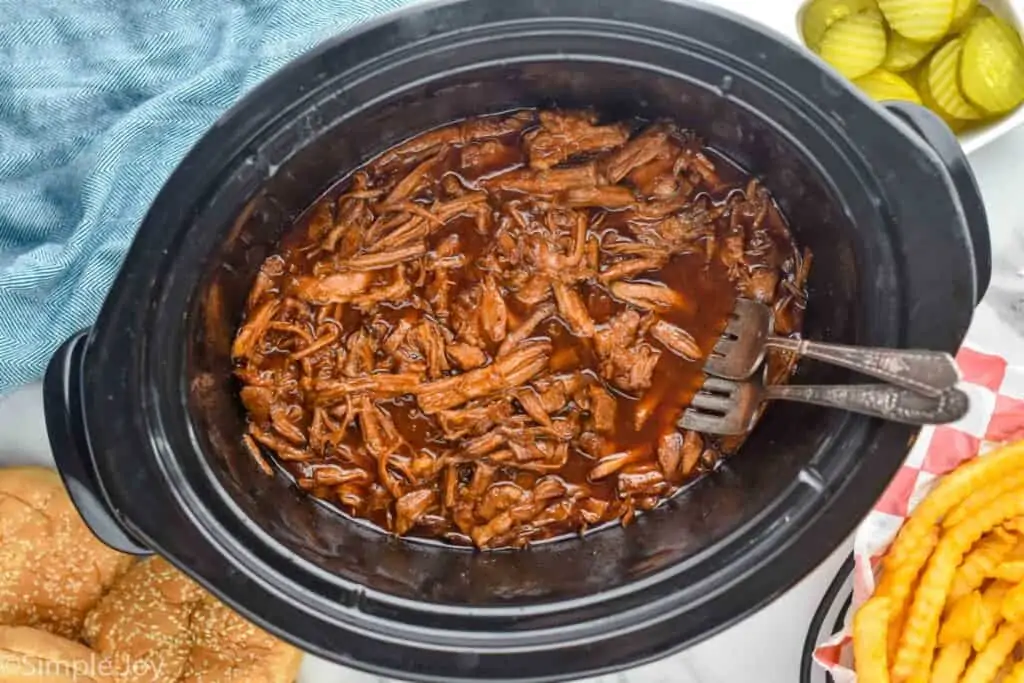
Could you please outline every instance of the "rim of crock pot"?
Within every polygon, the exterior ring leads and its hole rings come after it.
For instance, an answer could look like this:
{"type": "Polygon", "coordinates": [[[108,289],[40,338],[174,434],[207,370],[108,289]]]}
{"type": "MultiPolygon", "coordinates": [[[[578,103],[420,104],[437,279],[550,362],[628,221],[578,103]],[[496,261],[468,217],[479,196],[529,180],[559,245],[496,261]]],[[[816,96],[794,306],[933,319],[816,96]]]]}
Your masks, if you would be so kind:
{"type": "MultiPolygon", "coordinates": [[[[730,613],[730,617],[722,625],[733,619],[741,613],[746,613],[770,599],[780,591],[795,582],[800,577],[798,576],[775,577],[783,579],[770,582],[772,584],[767,593],[762,596],[760,600],[744,600],[742,605],[738,609],[734,606],[730,613]]],[[[769,565],[768,560],[777,560],[777,556],[782,555],[781,550],[787,549],[792,542],[791,538],[791,542],[784,545],[775,546],[769,550],[767,546],[771,544],[762,543],[765,554],[769,556],[767,559],[758,563],[754,566],[750,566],[747,571],[733,577],[734,582],[733,586],[749,579],[749,575],[755,573],[755,569],[760,570],[769,565]]],[[[860,466],[855,468],[846,484],[849,485],[857,479],[861,485],[861,488],[870,491],[876,489],[875,493],[880,492],[882,485],[868,481],[863,481],[863,463],[860,466]]],[[[158,457],[159,467],[166,468],[170,460],[170,454],[165,447],[169,445],[166,439],[158,439],[155,441],[163,443],[153,443],[157,451],[165,451],[162,457],[158,457]]],[[[351,34],[347,34],[323,46],[300,61],[307,64],[309,60],[315,59],[317,55],[321,53],[333,45],[345,40],[351,40],[355,37],[351,34]]],[[[163,469],[163,474],[166,479],[175,485],[174,489],[179,485],[185,483],[185,479],[182,477],[180,472],[176,473],[169,469],[163,469]]],[[[243,101],[225,115],[224,119],[222,119],[221,126],[225,122],[237,117],[246,109],[246,101],[243,101]]],[[[395,17],[386,17],[363,29],[357,32],[363,34],[371,32],[381,25],[389,23],[395,17]]],[[[827,510],[818,511],[818,515],[810,515],[813,517],[821,517],[827,512],[835,514],[837,512],[836,508],[841,507],[847,508],[856,507],[851,504],[839,506],[834,500],[827,510]]],[[[812,519],[807,521],[804,527],[797,530],[797,533],[808,536],[816,530],[813,518],[812,519]]],[[[794,495],[799,485],[795,482],[791,488],[786,494],[780,495],[776,503],[776,506],[786,502],[788,498],[794,495]]],[[[250,129],[250,133],[254,136],[263,131],[263,127],[272,125],[277,118],[262,122],[259,128],[250,129]]],[[[153,300],[146,314],[147,321],[151,321],[157,310],[156,301],[153,300]]],[[[209,534],[210,530],[203,527],[203,524],[197,524],[197,528],[200,532],[207,536],[207,542],[213,543],[213,539],[209,534]]],[[[797,564],[803,565],[800,571],[801,574],[812,566],[812,562],[798,562],[797,564]]],[[[851,516],[849,508],[845,512],[845,516],[850,519],[847,523],[850,527],[856,520],[851,516]]],[[[281,115],[294,112],[300,105],[296,105],[286,109],[281,115]]],[[[178,499],[178,504],[186,503],[184,509],[189,510],[188,505],[191,501],[187,501],[179,497],[175,494],[178,499]]],[[[153,407],[152,400],[155,397],[147,397],[148,409],[153,407]]],[[[285,71],[279,74],[275,79],[280,80],[288,71],[287,66],[285,71]]],[[[716,596],[708,595],[704,602],[713,600],[716,596]]],[[[822,536],[819,523],[817,530],[817,535],[820,539],[822,536]]],[[[267,585],[263,588],[273,591],[275,587],[267,585]]],[[[825,550],[820,550],[816,553],[811,556],[818,554],[824,555],[825,550]]],[[[418,608],[430,603],[416,603],[418,608]]],[[[188,157],[194,159],[197,153],[195,151],[188,157]]],[[[414,10],[421,13],[425,9],[421,7],[414,10]]],[[[244,611],[251,613],[252,610],[242,606],[244,611]]],[[[432,6],[445,5],[450,3],[438,3],[432,6]]],[[[769,506],[769,510],[766,510],[764,514],[768,514],[773,506],[769,506]]],[[[459,612],[465,612],[466,608],[460,607],[459,612]]],[[[500,609],[505,608],[485,608],[489,610],[500,609]]],[[[111,308],[115,308],[116,302],[111,304],[111,308]]],[[[184,171],[180,170],[174,175],[178,175],[184,171]]],[[[666,614],[665,619],[673,615],[666,614]]],[[[147,367],[146,373],[152,369],[147,367]]],[[[193,514],[193,522],[196,522],[195,517],[193,514]]],[[[692,605],[697,604],[692,602],[688,605],[692,605]]],[[[158,403],[160,397],[156,397],[158,403]]],[[[699,9],[706,11],[703,7],[699,9]]],[[[710,632],[703,635],[710,635],[710,632]]],[[[392,596],[387,596],[390,600],[392,596]]],[[[714,12],[716,15],[721,13],[714,12]]],[[[204,143],[200,143],[200,148],[203,144],[204,143]]],[[[511,609],[515,611],[516,607],[511,609]]],[[[147,221],[151,220],[147,217],[147,221]]],[[[154,208],[158,207],[155,204],[154,208]]],[[[894,464],[893,469],[896,469],[894,464]]],[[[219,484],[214,485],[219,487],[219,484]]],[[[365,618],[365,613],[362,614],[365,618]]],[[[720,16],[727,16],[723,14],[720,16]]],[[[336,579],[338,577],[331,577],[336,579]]]]}
{"type": "MultiPolygon", "coordinates": [[[[667,578],[677,576],[696,565],[709,555],[720,556],[724,548],[736,546],[755,528],[760,528],[759,536],[764,536],[763,521],[772,517],[775,509],[783,505],[792,494],[788,489],[759,514],[717,542],[688,558],[684,562],[651,576],[596,595],[532,605],[531,609],[535,614],[561,612],[596,603],[607,602],[643,591],[647,587],[662,583],[667,578]]],[[[464,616],[468,613],[475,613],[481,616],[500,615],[521,615],[522,607],[498,606],[488,607],[440,604],[408,599],[369,589],[326,572],[307,561],[303,561],[305,568],[333,584],[342,584],[351,590],[358,590],[368,599],[380,599],[391,604],[419,610],[428,610],[433,614],[444,614],[464,616]]],[[[223,533],[223,526],[212,522],[211,506],[195,493],[190,485],[175,487],[175,493],[186,510],[205,510],[206,524],[196,517],[197,525],[204,527],[209,538],[218,538],[218,544],[231,547],[232,556],[245,555],[255,558],[248,548],[230,535],[223,533]]],[[[248,518],[219,482],[206,459],[200,459],[200,463],[221,504],[232,509],[232,516],[242,520],[250,532],[266,545],[274,547],[278,553],[287,552],[282,544],[248,518]]],[[[619,64],[685,79],[684,74],[615,58],[589,55],[579,58],[588,62],[619,64]]],[[[384,93],[374,100],[362,103],[350,114],[354,116],[380,102],[395,99],[399,92],[413,88],[421,82],[409,81],[394,91],[384,93]]],[[[476,62],[470,67],[447,70],[435,76],[434,80],[462,72],[486,68],[490,62],[476,62]]],[[[189,426],[191,445],[198,453],[203,451],[201,441],[194,432],[195,427],[185,414],[183,422],[189,426]]],[[[528,63],[550,60],[554,55],[533,55],[516,60],[503,60],[502,63],[528,63]]],[[[844,421],[843,427],[829,437],[833,440],[844,434],[854,436],[849,429],[850,421],[844,421]]],[[[776,132],[796,148],[803,152],[801,143],[793,139],[785,132],[776,128],[776,132]]],[[[537,631],[531,631],[504,637],[533,639],[537,631]]],[[[393,620],[380,620],[380,629],[393,629],[393,620]]],[[[793,488],[808,484],[808,478],[801,477],[794,483],[793,488]]],[[[183,483],[189,479],[178,470],[173,478],[183,483]]],[[[170,474],[175,461],[166,459],[165,474],[170,474]]],[[[635,608],[638,613],[650,611],[650,603],[635,608]]],[[[689,600],[687,604],[701,604],[707,597],[689,600]]],[[[183,372],[178,371],[178,382],[187,382],[183,372]]],[[[158,409],[151,414],[159,420],[164,413],[158,409]]],[[[812,498],[820,495],[820,491],[811,485],[812,498]]],[[[693,587],[688,593],[707,596],[693,587]]],[[[388,68],[397,68],[401,63],[396,59],[388,68]]],[[[384,635],[400,641],[400,637],[385,632],[384,635]]],[[[437,633],[447,638],[447,631],[438,629],[437,633]]],[[[183,395],[187,395],[187,384],[182,384],[183,395]]],[[[167,367],[179,367],[178,362],[171,362],[167,367]]],[[[164,281],[163,274],[157,274],[157,281],[164,281]]],[[[582,629],[590,625],[583,623],[575,626],[582,629]]],[[[615,38],[621,40],[624,34],[617,32],[615,38]]],[[[158,357],[167,358],[166,353],[158,353],[158,357]]],[[[558,631],[565,633],[566,627],[558,627],[558,631]]],[[[821,479],[812,473],[810,480],[821,479]]],[[[682,600],[682,593],[677,593],[677,600],[682,600]]],[[[293,111],[303,109],[300,103],[293,111]]],[[[595,37],[597,33],[591,32],[588,37],[595,37]]],[[[467,639],[460,635],[460,643],[467,639]]],[[[480,38],[473,36],[474,42],[480,38]]]]}
{"type": "MultiPolygon", "coordinates": [[[[788,490],[758,515],[717,542],[681,563],[652,576],[597,595],[535,605],[530,608],[535,614],[560,612],[599,602],[610,602],[620,596],[632,595],[677,575],[698,564],[709,555],[721,555],[723,548],[735,545],[757,527],[764,538],[764,520],[773,517],[776,509],[784,504],[792,495],[788,490]]],[[[422,610],[426,607],[432,613],[446,613],[464,616],[469,612],[484,616],[503,614],[516,616],[523,611],[520,607],[485,607],[431,603],[403,598],[368,589],[325,572],[311,563],[303,561],[308,570],[333,583],[348,584],[349,589],[359,590],[367,599],[382,599],[393,605],[422,610]]],[[[255,560],[256,556],[237,539],[210,525],[210,506],[188,486],[174,488],[180,504],[188,510],[204,510],[208,515],[205,525],[197,514],[193,520],[206,531],[208,538],[217,538],[221,547],[231,547],[230,555],[255,560]]],[[[253,534],[266,545],[275,546],[278,552],[287,552],[281,543],[256,524],[251,522],[219,483],[208,462],[201,459],[200,464],[216,492],[221,503],[231,508],[234,516],[242,520],[253,534]]],[[[546,640],[547,635],[557,630],[553,628],[502,635],[502,650],[513,649],[507,642],[510,638],[523,641],[519,648],[537,648],[537,640],[546,640]]],[[[393,620],[378,619],[364,611],[360,618],[376,621],[384,637],[401,643],[403,639],[394,633],[393,620]]],[[[646,603],[626,612],[617,612],[621,618],[628,612],[636,613],[636,618],[628,621],[635,623],[641,621],[651,611],[663,612],[666,606],[646,603]]],[[[485,634],[478,638],[459,634],[460,649],[465,648],[468,639],[475,646],[483,646],[492,636],[485,634]]],[[[431,644],[442,646],[451,636],[448,630],[428,628],[440,637],[431,644]]],[[[622,60],[588,57],[587,61],[622,64],[622,60]]],[[[583,622],[568,630],[594,630],[594,624],[583,622]]],[[[201,443],[194,431],[191,435],[193,448],[202,452],[201,443]]],[[[392,99],[396,94],[390,92],[380,96],[381,101],[392,99]]],[[[686,601],[690,605],[698,605],[708,597],[686,601]]],[[[537,55],[521,61],[530,62],[545,59],[537,55]]],[[[185,483],[188,478],[179,472],[174,478],[185,483]]],[[[486,68],[487,62],[475,64],[471,69],[486,68]]],[[[680,77],[677,73],[664,70],[650,69],[680,77]]],[[[360,109],[367,108],[376,103],[371,101],[363,104],[360,109]]],[[[409,82],[402,89],[415,87],[416,82],[409,82]]],[[[812,498],[821,493],[812,486],[812,498]]],[[[564,634],[567,627],[558,627],[557,632],[564,634]]],[[[609,635],[606,629],[598,628],[603,636],[609,635]]],[[[690,592],[698,596],[700,591],[694,587],[690,592]]],[[[462,70],[453,70],[442,75],[447,76],[462,70]]],[[[676,595],[678,601],[685,601],[681,593],[676,595]]],[[[807,479],[801,479],[793,484],[807,483],[807,479]]],[[[420,627],[419,636],[425,635],[420,627]]]]}
{"type": "MultiPolygon", "coordinates": [[[[474,611],[478,610],[482,612],[497,611],[508,611],[513,612],[518,611],[517,608],[504,608],[498,607],[496,608],[474,608],[474,611]]],[[[198,498],[192,498],[192,500],[184,501],[186,500],[179,501],[187,504],[186,509],[195,509],[195,505],[203,507],[198,498]]],[[[587,56],[588,61],[603,61],[617,63],[621,63],[623,60],[605,59],[596,59],[591,56],[587,56]]],[[[761,519],[754,519],[744,527],[759,526],[761,519]]],[[[534,55],[522,61],[539,61],[545,58],[534,55]]],[[[710,552],[714,549],[708,549],[706,553],[702,553],[695,556],[693,561],[696,562],[702,557],[700,556],[710,552]]],[[[478,63],[466,69],[476,69],[487,65],[478,63]]],[[[464,613],[468,609],[462,606],[452,608],[464,613]]],[[[401,602],[405,600],[399,598],[395,598],[392,596],[387,596],[388,599],[401,602]]],[[[742,528],[735,533],[735,536],[742,536],[745,529],[742,528]]],[[[681,74],[676,73],[665,70],[664,73],[670,73],[676,77],[682,77],[681,74]]],[[[657,69],[653,69],[648,65],[634,65],[656,71],[659,71],[657,69]]],[[[382,99],[387,99],[394,95],[392,93],[388,93],[380,98],[382,99]]],[[[221,490],[219,492],[224,499],[227,500],[225,491],[221,490]]],[[[761,516],[762,517],[770,515],[770,510],[766,510],[761,516]]],[[[260,530],[258,531],[268,539],[271,537],[260,530]]],[[[245,515],[241,515],[241,511],[236,508],[235,513],[243,517],[245,515]]],[[[651,582],[656,583],[659,577],[652,577],[651,582]]],[[[424,603],[408,601],[411,604],[420,605],[424,603]]],[[[728,544],[728,539],[723,539],[722,544],[728,544]]],[[[408,83],[406,87],[411,87],[415,83],[408,83]]],[[[301,108],[301,105],[297,105],[292,109],[297,109],[301,108]]],[[[589,598],[580,601],[583,602],[590,602],[589,598]]],[[[787,497],[784,495],[779,497],[783,500],[787,497]]],[[[669,574],[673,574],[677,571],[670,571],[669,574]]],[[[634,592],[623,589],[623,592],[634,592]]],[[[361,589],[368,593],[372,592],[364,589],[361,589]]],[[[602,594],[602,597],[607,596],[609,594],[602,594]]],[[[452,70],[452,72],[457,72],[459,70],[452,70]]],[[[564,603],[554,603],[559,605],[564,603]]],[[[431,604],[431,608],[436,605],[431,604]]],[[[211,474],[213,473],[208,471],[207,473],[211,474]]],[[[181,481],[185,481],[183,477],[181,481]]],[[[730,537],[734,536],[730,533],[730,537]]],[[[636,582],[641,584],[644,582],[636,582]]],[[[446,72],[446,75],[451,72],[446,72]]],[[[570,603],[576,601],[569,601],[570,603]]],[[[165,473],[168,473],[165,469],[165,473]]]]}

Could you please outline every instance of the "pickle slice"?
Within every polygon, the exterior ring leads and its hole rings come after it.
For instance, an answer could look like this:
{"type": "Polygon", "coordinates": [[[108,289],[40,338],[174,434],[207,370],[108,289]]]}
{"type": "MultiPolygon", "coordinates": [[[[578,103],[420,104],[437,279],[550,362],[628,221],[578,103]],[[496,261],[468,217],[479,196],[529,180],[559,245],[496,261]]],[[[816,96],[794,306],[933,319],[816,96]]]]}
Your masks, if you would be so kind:
{"type": "Polygon", "coordinates": [[[878,69],[854,80],[855,84],[870,97],[876,101],[901,100],[922,104],[922,99],[912,85],[907,80],[896,74],[882,69],[878,69]]]}
{"type": "Polygon", "coordinates": [[[993,16],[992,11],[984,5],[979,4],[958,26],[954,25],[951,29],[951,34],[959,34],[964,35],[979,21],[985,18],[993,16]]]}
{"type": "Polygon", "coordinates": [[[929,95],[941,113],[956,119],[967,120],[980,119],[984,113],[968,101],[960,90],[958,82],[958,75],[964,38],[953,38],[938,49],[931,57],[924,73],[929,95]]]}
{"type": "Polygon", "coordinates": [[[907,38],[922,42],[936,41],[945,35],[951,27],[955,4],[960,0],[878,0],[878,5],[892,29],[907,38]]]}
{"type": "Polygon", "coordinates": [[[894,32],[889,37],[886,57],[882,65],[884,69],[894,72],[902,72],[913,68],[934,49],[936,43],[912,41],[898,33],[894,32]]]}
{"type": "Polygon", "coordinates": [[[954,7],[950,30],[953,32],[961,30],[967,25],[974,15],[979,6],[977,0],[956,0],[954,7]]]}
{"type": "Polygon", "coordinates": [[[848,78],[854,79],[864,75],[880,66],[885,57],[887,40],[884,24],[880,15],[875,12],[865,12],[845,17],[835,22],[826,32],[822,39],[819,51],[820,56],[848,78]]]}
{"type": "Polygon", "coordinates": [[[991,114],[1004,113],[1014,108],[1024,100],[1024,46],[1018,33],[1009,24],[993,14],[973,22],[963,39],[963,47],[960,62],[960,84],[967,99],[991,114]]]}
{"type": "Polygon", "coordinates": [[[817,51],[824,35],[828,28],[837,21],[847,16],[871,9],[878,9],[875,0],[814,0],[804,9],[801,19],[801,29],[805,43],[813,50],[817,51]]]}
{"type": "Polygon", "coordinates": [[[939,116],[954,133],[958,133],[967,128],[967,122],[948,115],[937,105],[928,88],[927,83],[927,69],[923,69],[920,74],[916,82],[917,87],[917,91],[921,98],[923,105],[939,116]]]}

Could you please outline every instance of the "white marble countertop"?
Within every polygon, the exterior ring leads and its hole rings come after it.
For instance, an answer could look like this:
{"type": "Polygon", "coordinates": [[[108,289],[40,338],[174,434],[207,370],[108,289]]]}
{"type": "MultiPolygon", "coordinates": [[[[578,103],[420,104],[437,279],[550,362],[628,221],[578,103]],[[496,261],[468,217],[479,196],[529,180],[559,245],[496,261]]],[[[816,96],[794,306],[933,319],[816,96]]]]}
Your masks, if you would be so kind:
{"type": "MultiPolygon", "coordinates": [[[[760,683],[794,683],[798,682],[801,651],[811,617],[828,585],[850,550],[850,541],[836,539],[837,548],[830,558],[790,591],[752,617],[684,652],[656,663],[621,674],[588,680],[593,683],[727,683],[754,681],[760,683]]],[[[973,153],[970,158],[984,197],[989,216],[996,267],[994,278],[1020,278],[1024,272],[1024,252],[1017,244],[1024,244],[1024,212],[1018,209],[1024,154],[1024,131],[1023,127],[1012,131],[993,143],[973,153]]],[[[51,459],[45,433],[40,386],[36,383],[0,399],[0,464],[24,464],[45,462],[51,459]]],[[[310,660],[304,668],[300,681],[322,683],[371,683],[379,678],[310,660]]],[[[722,4],[734,6],[741,1],[748,6],[761,4],[742,0],[719,0],[722,4]]]]}

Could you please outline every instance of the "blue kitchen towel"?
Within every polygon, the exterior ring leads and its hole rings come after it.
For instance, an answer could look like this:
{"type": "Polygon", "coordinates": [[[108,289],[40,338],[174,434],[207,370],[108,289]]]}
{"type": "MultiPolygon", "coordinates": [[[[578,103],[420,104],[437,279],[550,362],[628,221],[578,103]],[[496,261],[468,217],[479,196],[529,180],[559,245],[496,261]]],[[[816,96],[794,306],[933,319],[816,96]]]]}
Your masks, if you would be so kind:
{"type": "Polygon", "coordinates": [[[330,36],[411,0],[0,0],[0,394],[40,377],[52,352],[72,333],[92,323],[146,209],[176,164],[218,116],[245,92],[288,61],[330,36]]]}

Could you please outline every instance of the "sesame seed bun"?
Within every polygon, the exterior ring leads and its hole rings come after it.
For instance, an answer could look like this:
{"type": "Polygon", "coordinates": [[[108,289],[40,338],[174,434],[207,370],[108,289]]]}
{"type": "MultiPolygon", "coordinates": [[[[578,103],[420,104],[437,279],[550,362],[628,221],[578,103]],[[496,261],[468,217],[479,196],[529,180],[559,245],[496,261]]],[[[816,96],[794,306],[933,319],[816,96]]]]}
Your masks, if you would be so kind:
{"type": "Polygon", "coordinates": [[[100,654],[126,658],[134,662],[150,662],[149,666],[136,665],[136,674],[118,680],[131,683],[291,683],[296,677],[301,658],[300,651],[282,642],[245,620],[158,556],[138,563],[125,574],[87,617],[84,629],[85,641],[100,654]]]}
{"type": "Polygon", "coordinates": [[[78,515],[57,473],[48,469],[32,467],[0,468],[0,625],[36,627],[71,639],[79,637],[84,618],[111,585],[133,563],[131,557],[112,550],[96,539],[78,515]]]}
{"type": "Polygon", "coordinates": [[[112,679],[97,673],[100,668],[96,654],[84,645],[41,630],[27,627],[10,627],[0,626],[0,683],[112,683],[112,679]]]}

